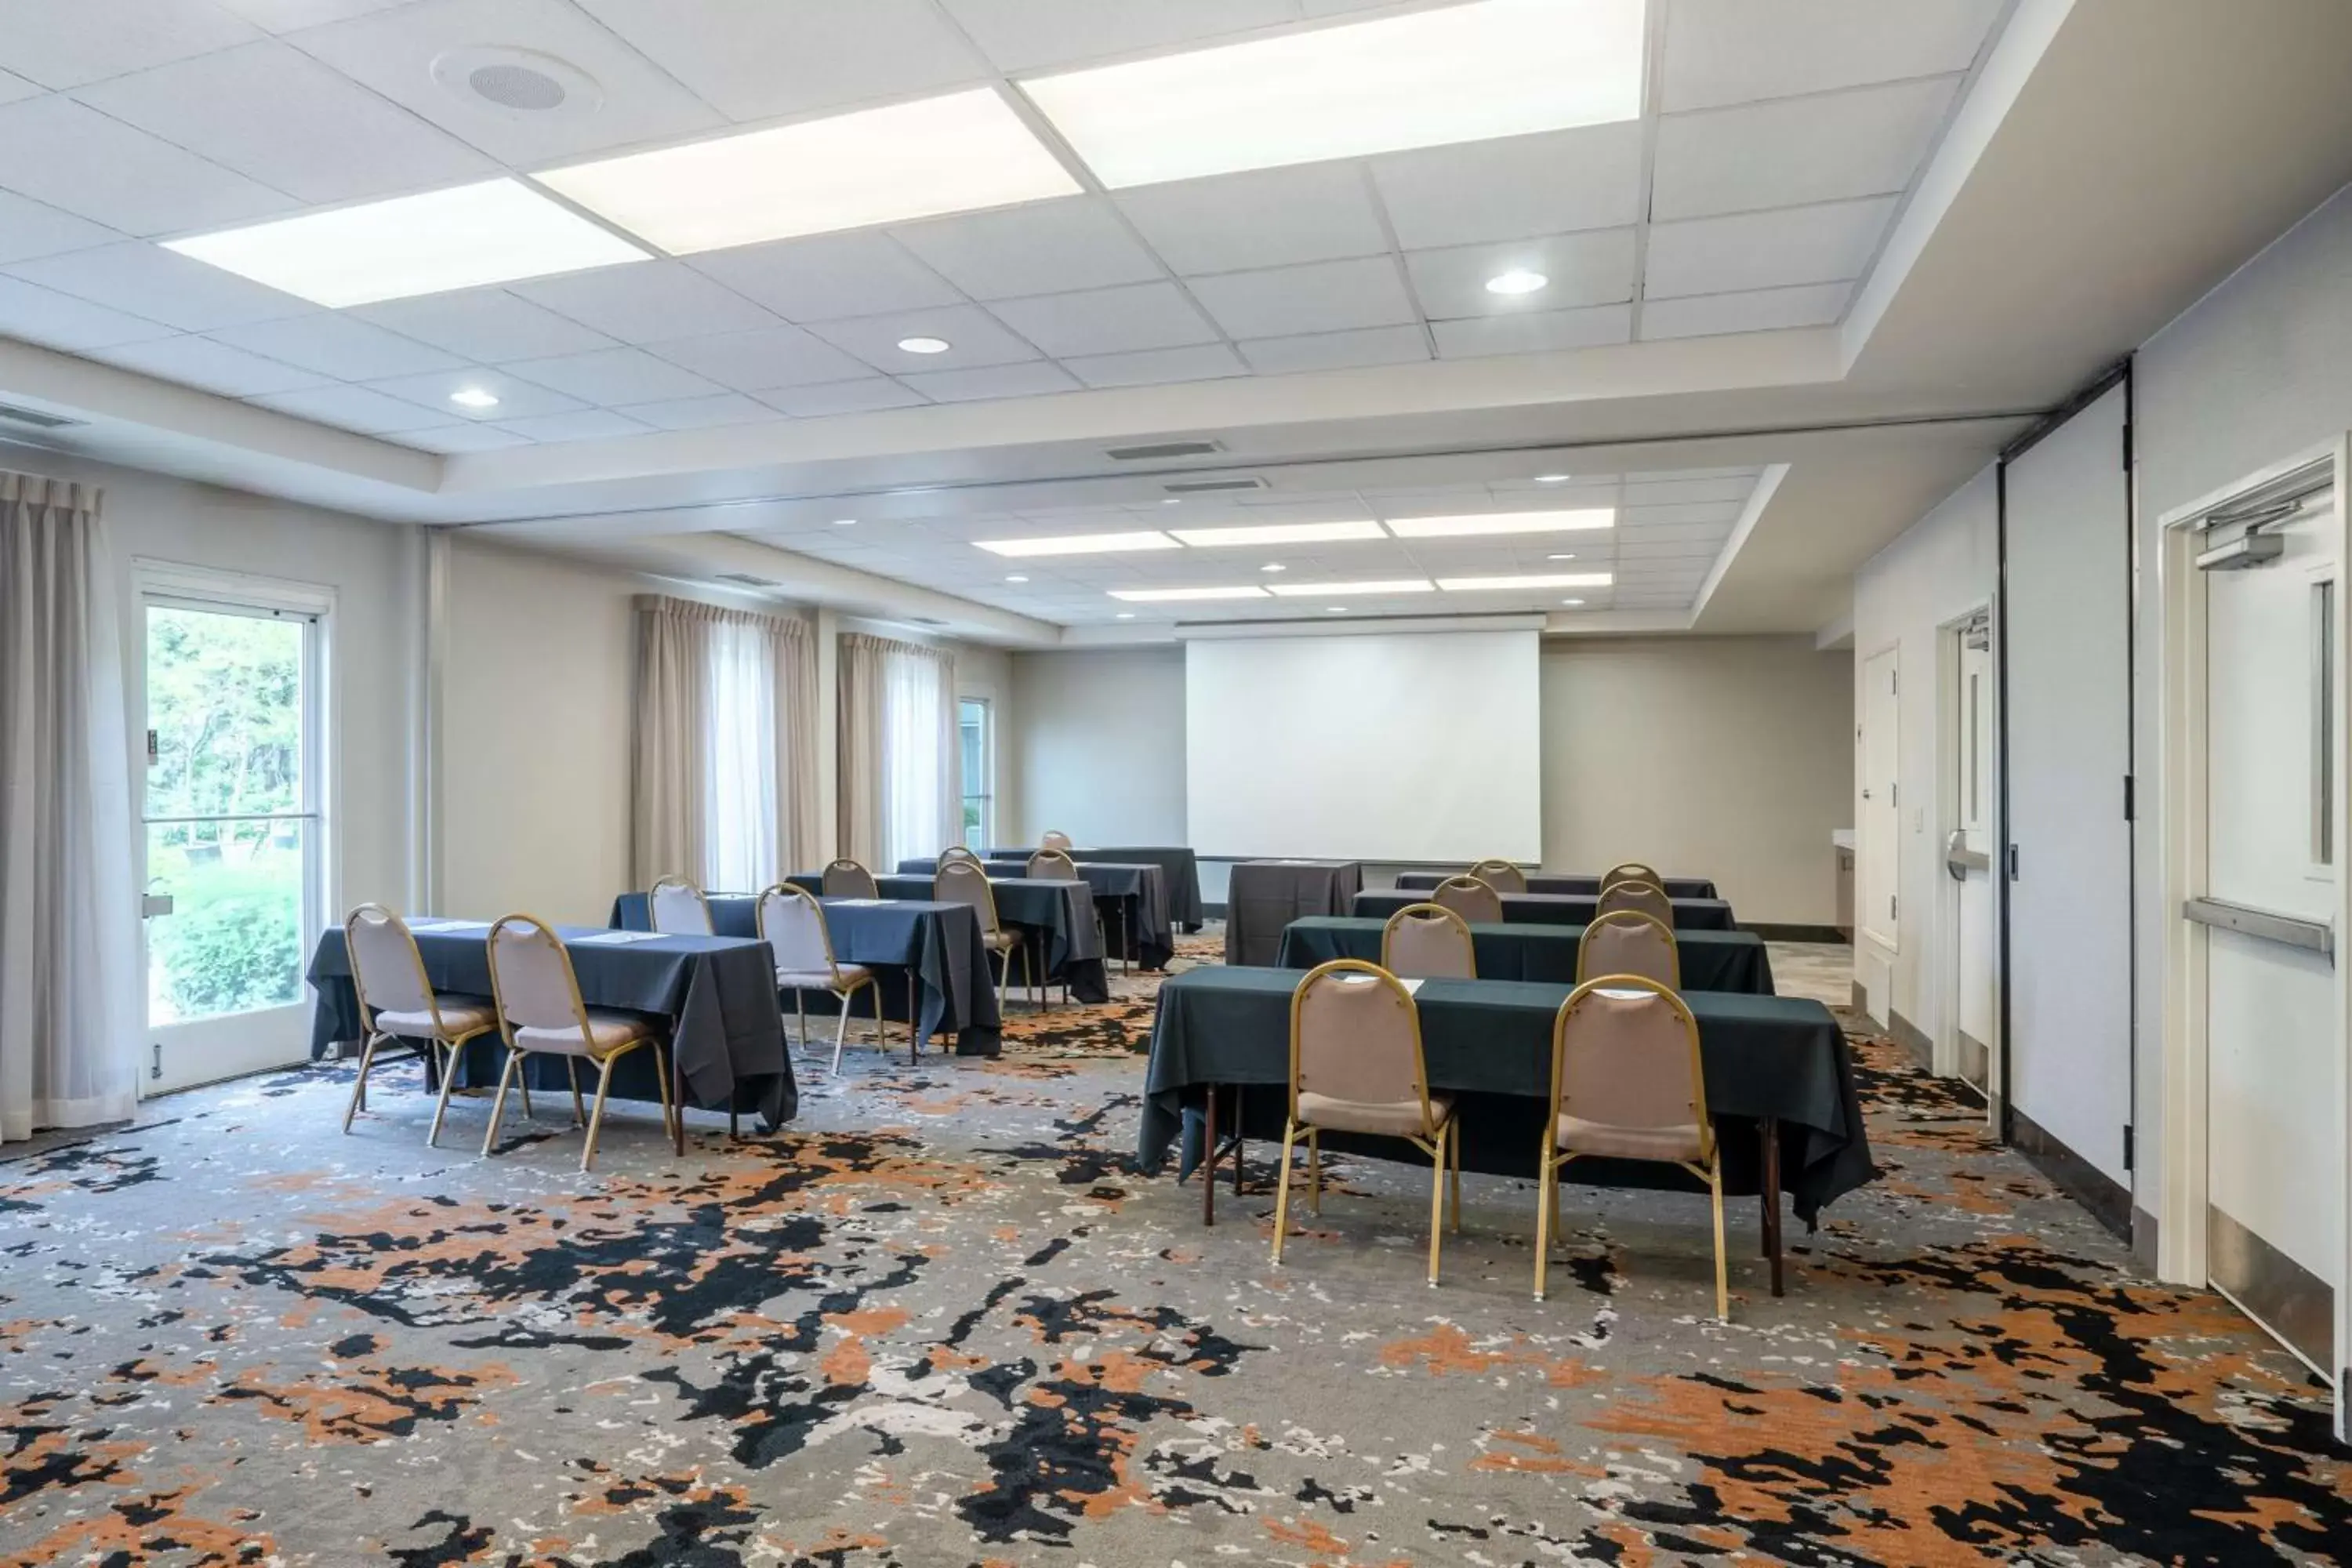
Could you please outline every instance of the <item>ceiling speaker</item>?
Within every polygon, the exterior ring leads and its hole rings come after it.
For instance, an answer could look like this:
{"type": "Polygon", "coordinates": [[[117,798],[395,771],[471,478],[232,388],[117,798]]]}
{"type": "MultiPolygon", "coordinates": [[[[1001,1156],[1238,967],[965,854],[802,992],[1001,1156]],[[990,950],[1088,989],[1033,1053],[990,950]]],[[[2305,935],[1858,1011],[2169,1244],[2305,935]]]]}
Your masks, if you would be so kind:
{"type": "Polygon", "coordinates": [[[603,104],[603,91],[594,79],[562,59],[531,50],[499,46],[465,47],[446,52],[432,62],[431,75],[446,94],[478,110],[487,107],[507,115],[573,119],[594,113],[603,104]]]}

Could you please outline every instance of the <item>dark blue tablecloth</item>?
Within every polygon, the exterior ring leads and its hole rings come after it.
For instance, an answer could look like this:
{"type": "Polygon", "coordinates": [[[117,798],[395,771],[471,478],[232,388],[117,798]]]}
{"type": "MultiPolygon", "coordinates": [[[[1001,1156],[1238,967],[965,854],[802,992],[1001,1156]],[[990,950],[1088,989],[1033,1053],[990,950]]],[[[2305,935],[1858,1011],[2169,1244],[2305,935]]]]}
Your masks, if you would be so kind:
{"type": "MultiPolygon", "coordinates": [[[[1521,923],[1471,925],[1476,968],[1480,979],[1574,983],[1584,927],[1521,923]]],[[[1694,931],[1676,932],[1682,986],[1688,990],[1770,995],[1774,991],[1765,942],[1753,932],[1694,931]]],[[[1305,969],[1339,957],[1380,962],[1386,921],[1366,918],[1311,917],[1296,920],[1284,931],[1277,967],[1305,969]]]]}
{"type": "MultiPolygon", "coordinates": [[[[1599,875],[1529,872],[1525,874],[1528,893],[1597,897],[1601,888],[1599,875]]],[[[1664,877],[1664,889],[1670,899],[1717,900],[1719,896],[1717,886],[1710,879],[1664,877]]],[[[1466,874],[1466,868],[1462,871],[1409,871],[1397,874],[1393,886],[1403,890],[1430,891],[1449,877],[1466,874]]]]}
{"type": "MultiPolygon", "coordinates": [[[[1160,867],[1167,889],[1171,922],[1187,931],[1198,931],[1204,919],[1197,856],[1192,848],[1176,846],[1115,846],[1100,845],[1068,850],[1074,859],[1089,859],[1118,863],[1152,864],[1160,867]]],[[[984,858],[992,861],[1025,861],[1037,847],[996,847],[984,850],[984,858]]]]}
{"type": "MultiPolygon", "coordinates": [[[[1073,999],[1096,1005],[1109,1000],[1103,942],[1095,913],[1093,889],[1085,881],[1036,881],[999,872],[989,879],[999,921],[1005,927],[1023,933],[1043,974],[1067,984],[1073,999]]],[[[884,900],[930,900],[933,889],[933,877],[927,874],[877,877],[877,889],[884,900]]],[[[793,883],[815,890],[822,879],[816,873],[791,877],[793,883]]]]}
{"type": "MultiPolygon", "coordinates": [[[[1076,863],[1077,873],[1092,888],[1098,905],[1105,906],[1106,936],[1115,930],[1127,947],[1127,954],[1147,970],[1164,970],[1173,956],[1173,938],[1166,875],[1157,864],[1083,860],[1076,863]]],[[[1027,860],[992,859],[987,864],[991,878],[1027,877],[1027,860]]],[[[935,861],[912,857],[898,862],[898,874],[928,878],[935,874],[935,861]]]]}
{"type": "MultiPolygon", "coordinates": [[[[1591,923],[1597,911],[1597,897],[1534,893],[1501,895],[1506,922],[1580,926],[1591,923]]],[[[1675,931],[1729,931],[1737,929],[1729,904],[1721,900],[1676,899],[1673,901],[1675,931]]],[[[1424,893],[1403,890],[1375,890],[1356,893],[1350,912],[1358,917],[1382,919],[1412,903],[1430,901],[1424,893]]]]}

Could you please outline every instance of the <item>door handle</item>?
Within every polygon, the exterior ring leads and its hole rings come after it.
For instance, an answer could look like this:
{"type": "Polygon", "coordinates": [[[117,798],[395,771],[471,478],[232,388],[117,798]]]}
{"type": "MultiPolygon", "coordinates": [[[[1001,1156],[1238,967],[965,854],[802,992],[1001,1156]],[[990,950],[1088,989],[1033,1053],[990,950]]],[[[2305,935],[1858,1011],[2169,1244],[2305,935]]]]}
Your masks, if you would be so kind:
{"type": "Polygon", "coordinates": [[[1968,849],[1966,829],[1955,829],[1948,835],[1945,847],[1945,863],[1948,872],[1955,881],[1965,882],[1970,871],[1989,871],[1990,868],[1990,857],[1985,853],[1968,849]]]}

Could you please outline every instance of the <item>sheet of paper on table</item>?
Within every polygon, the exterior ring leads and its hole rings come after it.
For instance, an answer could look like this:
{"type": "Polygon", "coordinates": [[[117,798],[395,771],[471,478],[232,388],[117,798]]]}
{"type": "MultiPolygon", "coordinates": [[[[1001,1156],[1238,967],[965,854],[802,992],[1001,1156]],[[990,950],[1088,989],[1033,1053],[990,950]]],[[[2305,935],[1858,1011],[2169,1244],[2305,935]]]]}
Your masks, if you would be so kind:
{"type": "Polygon", "coordinates": [[[608,931],[572,939],[572,945],[625,945],[658,939],[662,933],[623,931],[608,931]]]}
{"type": "Polygon", "coordinates": [[[891,900],[876,898],[834,898],[824,900],[828,905],[834,907],[869,907],[879,906],[891,900]]]}

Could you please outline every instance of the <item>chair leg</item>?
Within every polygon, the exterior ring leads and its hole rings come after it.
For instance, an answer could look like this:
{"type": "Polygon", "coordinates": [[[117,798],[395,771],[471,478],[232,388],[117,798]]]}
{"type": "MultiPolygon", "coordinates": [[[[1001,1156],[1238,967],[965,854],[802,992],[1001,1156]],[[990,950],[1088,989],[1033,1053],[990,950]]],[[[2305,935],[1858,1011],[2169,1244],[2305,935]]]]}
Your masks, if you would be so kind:
{"type": "Polygon", "coordinates": [[[851,995],[841,995],[836,997],[840,1009],[837,1022],[835,1044],[830,1071],[835,1075],[838,1076],[845,1038],[845,1031],[851,1003],[851,995]]]}
{"type": "Polygon", "coordinates": [[[509,1048],[507,1061],[502,1069],[482,1148],[483,1157],[488,1157],[495,1146],[502,1115],[503,1106],[509,1086],[516,1075],[517,1066],[525,1053],[509,1048]]]}
{"type": "Polygon", "coordinates": [[[1322,1191],[1322,1173],[1319,1155],[1319,1131],[1311,1127],[1308,1131],[1309,1170],[1309,1190],[1311,1212],[1319,1217],[1322,1191]]]}
{"type": "Polygon", "coordinates": [[[611,1068],[610,1058],[598,1062],[599,1078],[592,1113],[589,1121],[580,1170],[585,1173],[591,1169],[607,1100],[611,1068]]]}
{"type": "Polygon", "coordinates": [[[1555,1222],[1555,1201],[1557,1190],[1557,1174],[1550,1141],[1547,1137],[1539,1159],[1538,1224],[1536,1244],[1534,1299],[1539,1302],[1545,1299],[1549,1250],[1555,1222]]]}
{"type": "Polygon", "coordinates": [[[585,1109],[577,1078],[577,1058],[566,1057],[568,1080],[575,1111],[575,1126],[584,1125],[585,1109]]]}
{"type": "Polygon", "coordinates": [[[520,1092],[523,1112],[527,1120],[533,1119],[535,1114],[532,1109],[529,1089],[527,1070],[518,1071],[517,1085],[520,1092]]]}
{"type": "Polygon", "coordinates": [[[1457,1236],[1461,1230],[1461,1181],[1460,1121],[1457,1117],[1449,1122],[1448,1128],[1451,1154],[1450,1194],[1452,1228],[1457,1236]]]}
{"type": "Polygon", "coordinates": [[[379,1036],[371,1035],[363,1046],[352,1098],[347,1107],[342,1131],[349,1135],[356,1112],[363,1107],[367,1077],[372,1067],[379,1036]]]}
{"type": "Polygon", "coordinates": [[[1709,1178],[1713,1213],[1717,1319],[1727,1323],[1727,1283],[1723,1213],[1723,1202],[1720,1152],[1710,1164],[1709,1178]]]}
{"type": "Polygon", "coordinates": [[[796,1043],[804,1053],[807,1047],[807,1027],[805,1009],[805,993],[796,987],[793,993],[796,1018],[796,1043]]]}
{"type": "MultiPolygon", "coordinates": [[[[1278,1186],[1272,1253],[1273,1262],[1277,1267],[1281,1264],[1287,1221],[1287,1201],[1290,1181],[1292,1155],[1297,1130],[1296,1121],[1286,1121],[1283,1150],[1278,1176],[1278,1186]]],[[[1213,1185],[1213,1176],[1204,1171],[1203,1177],[1205,1184],[1213,1185]]],[[[1313,1148],[1314,1132],[1309,1130],[1310,1152],[1313,1148]]]]}
{"type": "Polygon", "coordinates": [[[675,1152],[683,1152],[683,1104],[674,1094],[665,1058],[675,1059],[675,1048],[667,1053],[657,1040],[654,1046],[657,1082],[660,1086],[665,1131],[672,1136],[675,1152]]]}
{"type": "Polygon", "coordinates": [[[456,1045],[446,1045],[446,1056],[441,1069],[441,1082],[435,1112],[428,1134],[428,1147],[437,1147],[437,1137],[442,1128],[462,1047],[456,1045]]]}
{"type": "Polygon", "coordinates": [[[1440,1255],[1444,1220],[1444,1204],[1446,1171],[1446,1137],[1442,1131],[1435,1143],[1426,1148],[1433,1159],[1433,1174],[1428,1284],[1433,1289],[1439,1282],[1440,1255]]]}

